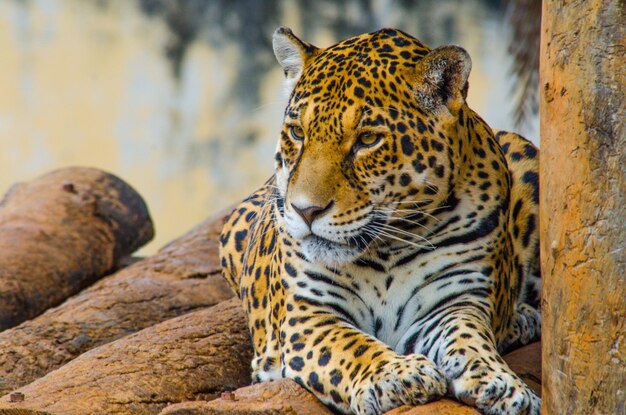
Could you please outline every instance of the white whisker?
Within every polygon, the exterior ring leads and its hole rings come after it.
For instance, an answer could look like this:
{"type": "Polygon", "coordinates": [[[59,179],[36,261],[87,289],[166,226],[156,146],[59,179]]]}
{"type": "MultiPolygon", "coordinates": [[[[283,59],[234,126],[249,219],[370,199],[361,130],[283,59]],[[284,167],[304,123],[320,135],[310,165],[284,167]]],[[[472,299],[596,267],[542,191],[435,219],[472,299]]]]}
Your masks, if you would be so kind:
{"type": "Polygon", "coordinates": [[[376,225],[375,229],[380,230],[390,231],[393,232],[409,237],[418,239],[424,241],[429,244],[429,245],[434,247],[427,238],[424,237],[389,225],[376,225]]]}
{"type": "Polygon", "coordinates": [[[422,245],[396,236],[382,230],[378,229],[377,231],[379,234],[388,238],[396,240],[418,248],[423,248],[434,249],[434,247],[430,246],[422,245]]]}
{"type": "Polygon", "coordinates": [[[423,224],[413,220],[411,220],[401,216],[387,216],[386,219],[389,220],[396,221],[400,221],[408,223],[412,225],[420,227],[424,229],[431,234],[432,230],[431,229],[423,224]]]}
{"type": "MultiPolygon", "coordinates": [[[[406,214],[410,215],[419,214],[430,218],[438,222],[442,220],[425,211],[418,209],[398,209],[381,207],[375,209],[379,210],[381,213],[385,213],[389,217],[397,218],[391,214],[395,213],[406,214]]],[[[434,209],[429,210],[433,211],[434,209]]]]}

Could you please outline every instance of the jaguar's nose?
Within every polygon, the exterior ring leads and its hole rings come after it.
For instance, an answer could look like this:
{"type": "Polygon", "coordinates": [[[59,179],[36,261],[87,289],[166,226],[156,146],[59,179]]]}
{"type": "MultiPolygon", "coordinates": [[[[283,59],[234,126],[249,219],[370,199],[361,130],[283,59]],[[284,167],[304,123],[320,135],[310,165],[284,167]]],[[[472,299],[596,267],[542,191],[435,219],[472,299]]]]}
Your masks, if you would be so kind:
{"type": "Polygon", "coordinates": [[[331,201],[328,205],[324,207],[316,206],[299,207],[292,203],[291,204],[292,207],[305,222],[310,228],[314,220],[322,216],[328,212],[332,207],[335,201],[331,201]]]}

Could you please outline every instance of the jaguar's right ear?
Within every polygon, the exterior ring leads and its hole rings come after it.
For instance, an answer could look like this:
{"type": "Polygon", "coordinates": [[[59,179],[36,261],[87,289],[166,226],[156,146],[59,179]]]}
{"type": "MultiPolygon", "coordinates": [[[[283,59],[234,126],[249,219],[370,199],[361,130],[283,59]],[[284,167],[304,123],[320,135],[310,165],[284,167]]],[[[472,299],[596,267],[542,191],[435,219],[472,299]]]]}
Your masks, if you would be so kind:
{"type": "Polygon", "coordinates": [[[290,86],[289,91],[293,88],[302,71],[303,66],[308,59],[315,54],[318,48],[310,44],[303,41],[296,37],[290,29],[286,27],[280,27],[273,33],[273,48],[275,56],[282,67],[287,81],[290,86]]]}

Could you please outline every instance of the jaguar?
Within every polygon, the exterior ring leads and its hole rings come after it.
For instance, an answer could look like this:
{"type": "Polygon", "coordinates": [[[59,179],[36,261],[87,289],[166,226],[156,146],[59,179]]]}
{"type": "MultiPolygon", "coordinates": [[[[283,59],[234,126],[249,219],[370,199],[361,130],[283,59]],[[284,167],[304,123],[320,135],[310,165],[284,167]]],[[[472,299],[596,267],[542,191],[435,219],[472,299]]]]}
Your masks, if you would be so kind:
{"type": "Polygon", "coordinates": [[[242,302],[255,354],[251,364],[253,379],[258,382],[290,377],[340,413],[379,414],[404,404],[418,405],[447,395],[476,408],[485,415],[540,414],[541,399],[503,361],[502,353],[540,338],[538,227],[538,149],[518,134],[492,130],[466,103],[471,60],[464,48],[450,45],[432,49],[402,30],[386,29],[350,38],[327,48],[319,48],[296,37],[290,29],[281,27],[273,35],[273,51],[284,72],[288,101],[274,159],[275,173],[262,187],[236,207],[226,222],[220,237],[222,273],[242,302]]]}

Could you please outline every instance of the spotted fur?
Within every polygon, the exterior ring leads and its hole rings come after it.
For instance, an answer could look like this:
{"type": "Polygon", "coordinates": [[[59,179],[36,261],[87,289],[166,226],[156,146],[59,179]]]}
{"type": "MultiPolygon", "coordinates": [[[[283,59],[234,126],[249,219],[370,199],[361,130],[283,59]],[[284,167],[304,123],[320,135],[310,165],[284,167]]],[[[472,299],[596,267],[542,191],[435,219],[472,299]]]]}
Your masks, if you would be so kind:
{"type": "Polygon", "coordinates": [[[232,213],[221,234],[223,274],[242,301],[255,351],[252,367],[256,382],[291,377],[327,404],[345,413],[378,414],[403,404],[421,404],[448,394],[479,409],[483,414],[540,414],[540,399],[508,368],[499,353],[540,337],[540,316],[536,309],[540,284],[538,262],[538,150],[515,133],[495,132],[465,103],[471,60],[462,47],[446,46],[432,50],[408,34],[390,28],[351,38],[323,50],[298,39],[289,29],[281,28],[274,33],[274,51],[285,72],[290,95],[275,159],[276,174],[232,213]]]}

